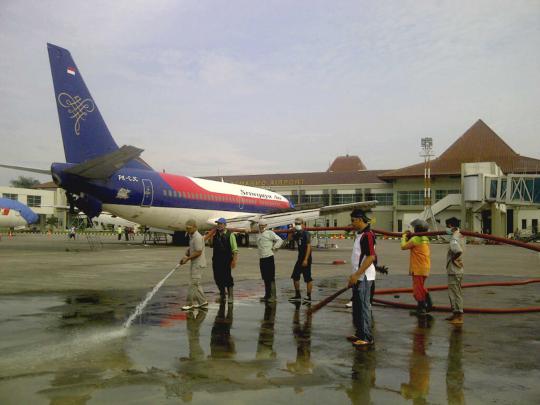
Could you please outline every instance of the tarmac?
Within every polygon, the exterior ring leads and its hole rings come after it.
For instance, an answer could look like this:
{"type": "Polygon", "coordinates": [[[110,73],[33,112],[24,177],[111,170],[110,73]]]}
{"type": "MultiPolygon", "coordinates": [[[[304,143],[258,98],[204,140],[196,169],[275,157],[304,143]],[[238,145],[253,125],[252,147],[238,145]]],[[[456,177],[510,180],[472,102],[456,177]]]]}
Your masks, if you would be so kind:
{"type": "MultiPolygon", "coordinates": [[[[283,403],[420,404],[537,404],[540,400],[540,313],[505,315],[468,314],[462,327],[450,326],[444,319],[448,314],[434,313],[427,319],[418,319],[402,309],[373,306],[375,345],[371,350],[356,350],[344,338],[352,332],[351,311],[344,307],[350,296],[348,291],[311,316],[306,305],[295,305],[286,300],[293,292],[290,277],[297,252],[283,249],[276,254],[278,300],[274,306],[258,302],[263,291],[256,248],[241,248],[235,276],[235,299],[233,305],[214,303],[216,292],[210,266],[203,275],[203,287],[211,303],[206,311],[183,312],[180,308],[185,302],[189,272],[187,265],[180,268],[165,282],[130,328],[123,328],[123,323],[152,289],[176,264],[186,248],[157,245],[142,245],[140,238],[133,241],[117,241],[115,236],[101,236],[102,247],[93,250],[84,236],[70,241],[64,235],[16,234],[12,240],[3,235],[0,245],[0,331],[0,404],[55,404],[162,403],[279,404],[283,403]]],[[[465,255],[465,282],[522,279],[540,277],[540,254],[511,246],[468,245],[465,255]]],[[[325,298],[345,285],[350,269],[351,240],[337,240],[337,248],[313,250],[314,303],[325,298]],[[346,260],[346,265],[332,265],[335,259],[346,260]]],[[[464,290],[465,306],[513,308],[540,305],[540,283],[511,287],[487,287],[464,290]]],[[[408,252],[401,252],[398,241],[377,240],[378,261],[391,269],[389,276],[378,276],[377,288],[409,287],[408,252]]],[[[447,245],[433,243],[432,248],[432,274],[426,285],[446,284],[444,264],[447,245]]],[[[449,305],[446,291],[432,293],[436,305],[449,305]]],[[[410,293],[383,298],[412,303],[410,293]]],[[[210,265],[211,248],[205,252],[210,265]]]]}

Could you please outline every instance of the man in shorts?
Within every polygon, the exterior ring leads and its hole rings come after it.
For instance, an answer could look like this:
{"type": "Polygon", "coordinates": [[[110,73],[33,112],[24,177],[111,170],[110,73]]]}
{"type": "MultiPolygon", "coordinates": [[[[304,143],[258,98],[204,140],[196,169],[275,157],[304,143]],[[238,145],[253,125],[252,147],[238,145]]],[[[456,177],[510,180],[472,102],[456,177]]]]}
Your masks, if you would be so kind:
{"type": "Polygon", "coordinates": [[[311,271],[312,258],[311,253],[311,236],[309,232],[305,230],[305,221],[301,218],[296,218],[294,225],[294,232],[289,234],[289,239],[295,241],[298,246],[298,258],[295,264],[293,272],[291,276],[292,277],[295,290],[295,295],[288,300],[292,302],[299,302],[303,300],[300,293],[300,277],[302,274],[307,290],[307,296],[303,299],[306,304],[311,303],[312,282],[311,271]]]}

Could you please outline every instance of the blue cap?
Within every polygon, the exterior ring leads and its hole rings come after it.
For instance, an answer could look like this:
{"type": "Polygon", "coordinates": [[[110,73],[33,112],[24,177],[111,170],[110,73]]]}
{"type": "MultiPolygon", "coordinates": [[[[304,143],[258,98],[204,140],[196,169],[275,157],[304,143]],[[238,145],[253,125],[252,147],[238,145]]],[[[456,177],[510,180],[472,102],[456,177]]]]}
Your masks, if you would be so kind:
{"type": "Polygon", "coordinates": [[[222,217],[220,218],[214,222],[217,223],[226,224],[227,222],[225,218],[222,217]]]}

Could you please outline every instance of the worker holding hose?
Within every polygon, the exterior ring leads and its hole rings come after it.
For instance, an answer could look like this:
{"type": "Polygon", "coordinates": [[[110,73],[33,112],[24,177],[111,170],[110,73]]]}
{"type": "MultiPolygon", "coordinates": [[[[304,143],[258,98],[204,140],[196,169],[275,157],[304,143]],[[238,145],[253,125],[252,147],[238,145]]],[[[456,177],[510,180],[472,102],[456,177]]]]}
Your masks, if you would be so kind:
{"type": "Polygon", "coordinates": [[[348,281],[348,286],[353,288],[353,323],[356,330],[355,334],[346,338],[356,347],[371,346],[374,342],[372,331],[371,309],[370,298],[371,285],[375,279],[375,264],[376,260],[375,245],[375,234],[370,230],[369,219],[364,211],[360,209],[356,209],[351,212],[351,221],[353,226],[357,232],[353,248],[351,260],[352,268],[352,273],[348,281]]]}
{"type": "Polygon", "coordinates": [[[445,220],[447,234],[451,235],[447,255],[446,266],[448,278],[448,293],[452,311],[452,315],[445,319],[454,324],[459,325],[463,324],[463,296],[461,287],[464,271],[463,265],[464,239],[459,230],[459,220],[454,217],[445,220]]]}
{"type": "MultiPolygon", "coordinates": [[[[432,301],[428,291],[425,286],[425,281],[429,275],[431,265],[429,239],[425,236],[416,236],[410,237],[410,232],[408,231],[402,234],[401,245],[401,250],[410,250],[410,260],[409,273],[412,277],[413,285],[413,293],[414,297],[417,302],[417,310],[412,312],[413,315],[424,316],[431,310],[432,305],[432,301]]],[[[423,232],[427,232],[429,227],[426,221],[416,219],[410,223],[416,233],[423,232]]]]}

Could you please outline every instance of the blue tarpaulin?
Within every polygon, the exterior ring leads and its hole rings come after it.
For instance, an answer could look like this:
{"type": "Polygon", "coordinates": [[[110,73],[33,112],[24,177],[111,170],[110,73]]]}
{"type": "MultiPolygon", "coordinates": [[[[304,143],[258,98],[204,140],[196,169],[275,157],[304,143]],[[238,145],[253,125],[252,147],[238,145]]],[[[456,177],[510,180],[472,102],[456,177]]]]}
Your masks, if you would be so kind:
{"type": "Polygon", "coordinates": [[[39,216],[35,213],[27,206],[23,204],[18,201],[4,198],[0,198],[0,208],[6,208],[14,210],[19,212],[23,218],[27,221],[28,224],[32,224],[38,222],[39,216]]]}

